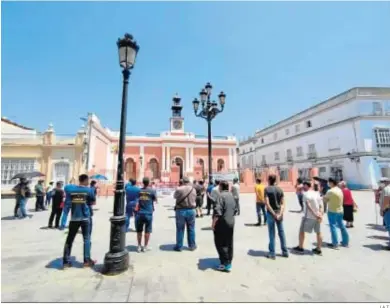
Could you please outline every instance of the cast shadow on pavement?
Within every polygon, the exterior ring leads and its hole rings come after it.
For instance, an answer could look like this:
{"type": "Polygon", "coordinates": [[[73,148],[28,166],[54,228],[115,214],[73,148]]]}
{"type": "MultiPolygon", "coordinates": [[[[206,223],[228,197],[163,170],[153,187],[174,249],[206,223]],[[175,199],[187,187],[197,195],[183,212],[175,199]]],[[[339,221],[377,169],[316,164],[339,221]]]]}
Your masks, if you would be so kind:
{"type": "Polygon", "coordinates": [[[383,236],[374,235],[370,236],[367,236],[367,238],[373,239],[382,240],[386,241],[390,239],[389,238],[388,236],[383,236]]]}
{"type": "Polygon", "coordinates": [[[5,216],[7,217],[3,217],[0,219],[5,221],[8,220],[16,220],[14,216],[5,216]]]}
{"type": "Polygon", "coordinates": [[[198,260],[198,269],[204,271],[208,269],[213,269],[215,270],[218,266],[220,262],[218,258],[202,258],[198,260]]]}
{"type": "Polygon", "coordinates": [[[266,257],[269,253],[267,251],[255,250],[250,249],[247,254],[250,256],[257,257],[266,257]]]}
{"type": "MultiPolygon", "coordinates": [[[[173,244],[163,244],[159,246],[159,249],[162,251],[170,251],[175,252],[174,249],[174,247],[177,245],[173,244]]],[[[184,247],[183,248],[184,250],[184,247]]]]}
{"type": "Polygon", "coordinates": [[[202,227],[201,230],[206,231],[213,231],[211,227],[202,227]]]}
{"type": "Polygon", "coordinates": [[[244,226],[249,227],[261,227],[255,223],[244,223],[244,226]]]}
{"type": "Polygon", "coordinates": [[[386,246],[379,244],[365,244],[367,245],[363,245],[363,247],[368,248],[374,251],[378,251],[385,250],[385,248],[386,246]]]}
{"type": "MultiPolygon", "coordinates": [[[[62,257],[53,260],[48,263],[45,267],[49,269],[61,270],[62,272],[63,268],[63,259],[62,257]]],[[[84,266],[82,262],[76,260],[74,256],[70,257],[70,261],[72,264],[71,269],[86,269],[88,268],[84,268],[84,266]]],[[[101,273],[103,269],[103,264],[95,264],[95,266],[90,268],[92,270],[97,273],[101,273]]]]}
{"type": "MultiPolygon", "coordinates": [[[[63,259],[64,258],[60,257],[49,262],[45,267],[49,269],[63,270],[63,259]]],[[[72,268],[79,268],[79,269],[83,268],[83,263],[76,260],[75,257],[71,257],[70,260],[72,264],[72,268]]]]}
{"type": "MultiPolygon", "coordinates": [[[[4,221],[11,220],[24,220],[22,219],[16,218],[13,216],[5,216],[7,217],[3,217],[0,219],[4,221]]],[[[27,215],[28,218],[32,218],[34,216],[32,215],[27,215]]]]}
{"type": "Polygon", "coordinates": [[[302,211],[300,210],[289,210],[290,213],[302,213],[302,211]]]}
{"type": "Polygon", "coordinates": [[[169,216],[167,217],[171,219],[176,218],[176,216],[169,216]]]}
{"type": "Polygon", "coordinates": [[[371,224],[366,224],[366,227],[372,229],[379,231],[381,231],[385,232],[386,230],[384,226],[383,225],[371,224]]]}
{"type": "Polygon", "coordinates": [[[137,246],[135,245],[127,245],[126,248],[128,252],[137,252],[137,246]]]}

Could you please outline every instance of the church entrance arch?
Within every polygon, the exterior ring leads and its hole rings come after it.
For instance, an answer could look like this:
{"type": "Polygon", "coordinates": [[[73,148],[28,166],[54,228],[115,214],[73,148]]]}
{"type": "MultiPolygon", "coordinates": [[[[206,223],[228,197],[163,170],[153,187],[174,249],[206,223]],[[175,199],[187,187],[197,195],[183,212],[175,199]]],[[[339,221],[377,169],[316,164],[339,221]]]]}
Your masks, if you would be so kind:
{"type": "Polygon", "coordinates": [[[132,179],[137,180],[136,169],[136,164],[133,158],[129,158],[126,160],[125,167],[125,172],[126,180],[132,179]]]}
{"type": "Polygon", "coordinates": [[[149,167],[152,173],[152,179],[160,179],[160,173],[159,164],[157,160],[158,159],[152,158],[149,162],[149,167]]]}
{"type": "Polygon", "coordinates": [[[184,163],[182,158],[180,157],[175,157],[174,161],[175,165],[179,167],[179,178],[182,179],[184,175],[184,163]]]}

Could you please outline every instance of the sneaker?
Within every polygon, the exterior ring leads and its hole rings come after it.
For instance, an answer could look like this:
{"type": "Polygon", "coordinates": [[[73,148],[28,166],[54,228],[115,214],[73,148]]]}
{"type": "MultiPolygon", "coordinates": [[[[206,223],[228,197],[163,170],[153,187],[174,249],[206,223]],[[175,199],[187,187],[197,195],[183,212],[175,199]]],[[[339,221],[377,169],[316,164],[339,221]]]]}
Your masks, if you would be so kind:
{"type": "Polygon", "coordinates": [[[285,258],[289,258],[289,254],[288,253],[284,253],[281,255],[285,258]]]}
{"type": "Polygon", "coordinates": [[[269,254],[267,256],[268,259],[274,260],[277,258],[273,255],[269,254]]]}
{"type": "Polygon", "coordinates": [[[84,261],[83,266],[86,267],[94,267],[96,263],[96,261],[91,259],[90,259],[86,261],[84,261]]]}
{"type": "Polygon", "coordinates": [[[390,251],[390,246],[384,246],[384,248],[383,246],[384,250],[390,251]]]}
{"type": "Polygon", "coordinates": [[[70,262],[64,262],[63,265],[63,270],[67,269],[72,267],[72,263],[70,262]]]}
{"type": "Polygon", "coordinates": [[[182,249],[177,247],[176,245],[173,249],[174,251],[181,252],[182,250],[182,249]]]}
{"type": "Polygon", "coordinates": [[[254,226],[261,226],[261,223],[257,222],[259,223],[254,224],[254,226]]]}
{"type": "Polygon", "coordinates": [[[225,271],[226,269],[225,265],[220,264],[217,268],[218,271],[225,271]]]}
{"type": "Polygon", "coordinates": [[[299,247],[298,245],[296,248],[295,246],[292,250],[295,252],[303,254],[304,253],[304,249],[299,247]]]}
{"type": "Polygon", "coordinates": [[[336,245],[334,245],[330,243],[329,244],[328,242],[327,247],[333,249],[338,250],[338,246],[336,245]]]}
{"type": "Polygon", "coordinates": [[[196,218],[199,218],[199,215],[197,213],[196,218]]]}
{"type": "Polygon", "coordinates": [[[195,247],[189,247],[190,252],[191,251],[195,251],[197,248],[197,246],[193,246],[195,247]]]}
{"type": "Polygon", "coordinates": [[[145,246],[143,247],[142,248],[142,252],[146,252],[151,251],[151,248],[149,246],[145,246]]]}
{"type": "Polygon", "coordinates": [[[142,252],[143,249],[142,246],[138,246],[137,249],[137,251],[138,253],[142,252]]]}
{"type": "Polygon", "coordinates": [[[320,249],[316,248],[312,249],[313,254],[320,255],[322,255],[322,251],[320,249]]]}
{"type": "Polygon", "coordinates": [[[349,248],[349,244],[346,244],[340,243],[342,247],[347,248],[349,248]]]}
{"type": "Polygon", "coordinates": [[[227,272],[231,272],[232,268],[232,266],[233,265],[229,264],[225,266],[225,270],[223,271],[227,272]]]}

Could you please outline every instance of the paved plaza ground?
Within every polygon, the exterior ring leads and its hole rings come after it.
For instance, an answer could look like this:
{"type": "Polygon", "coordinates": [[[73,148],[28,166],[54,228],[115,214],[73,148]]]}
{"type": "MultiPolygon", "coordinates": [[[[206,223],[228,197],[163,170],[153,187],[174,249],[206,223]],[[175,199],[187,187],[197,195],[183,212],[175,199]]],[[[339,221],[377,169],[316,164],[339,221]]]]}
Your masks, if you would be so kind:
{"type": "MultiPolygon", "coordinates": [[[[79,263],[73,268],[61,271],[61,258],[67,231],[41,229],[47,225],[49,212],[32,212],[34,200],[30,200],[28,207],[33,218],[25,220],[12,220],[14,200],[2,200],[1,209],[2,220],[1,224],[2,236],[1,256],[2,268],[2,301],[14,302],[222,302],[331,301],[389,301],[390,269],[389,265],[390,253],[381,249],[388,238],[387,233],[375,225],[374,201],[372,192],[355,192],[354,195],[361,209],[356,216],[355,228],[350,230],[351,246],[337,251],[323,248],[323,256],[314,256],[308,251],[303,255],[291,254],[289,260],[278,256],[275,261],[267,259],[268,236],[266,227],[251,226],[255,221],[254,194],[241,194],[242,215],[236,218],[233,269],[231,273],[221,273],[213,269],[218,263],[212,232],[209,227],[212,221],[209,216],[197,220],[196,230],[198,249],[193,252],[186,250],[179,252],[172,251],[175,238],[175,224],[172,197],[161,198],[156,210],[151,241],[152,251],[145,253],[135,253],[136,232],[127,233],[126,242],[130,254],[132,270],[118,276],[104,277],[98,272],[109,245],[109,218],[112,212],[113,198],[99,198],[95,213],[92,246],[92,254],[99,264],[96,270],[81,268],[82,256],[82,235],[77,236],[72,253],[79,263]]],[[[299,208],[293,193],[287,195],[287,208],[285,218],[285,225],[288,247],[297,246],[300,214],[292,212],[299,208]]],[[[330,233],[326,218],[323,224],[324,241],[329,242],[330,233]]],[[[306,248],[311,250],[315,237],[313,233],[307,237],[306,248]]],[[[276,253],[281,253],[278,240],[276,253]]]]}

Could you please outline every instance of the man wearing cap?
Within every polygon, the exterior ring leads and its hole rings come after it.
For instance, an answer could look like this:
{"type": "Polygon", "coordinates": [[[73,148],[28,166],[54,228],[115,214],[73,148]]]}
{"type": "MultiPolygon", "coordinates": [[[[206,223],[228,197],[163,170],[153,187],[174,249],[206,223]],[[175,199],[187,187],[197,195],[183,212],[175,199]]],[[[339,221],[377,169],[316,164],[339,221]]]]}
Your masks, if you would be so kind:
{"type": "Polygon", "coordinates": [[[176,245],[174,248],[175,251],[181,251],[183,246],[183,241],[185,228],[187,228],[187,236],[189,249],[193,251],[197,248],[195,240],[195,219],[196,195],[196,191],[192,185],[187,177],[183,177],[183,185],[178,187],[174,193],[174,197],[176,201],[175,207],[176,225],[176,245]]]}
{"type": "MultiPolygon", "coordinates": [[[[380,198],[381,216],[383,216],[386,229],[388,232],[390,237],[390,179],[386,178],[384,180],[383,178],[384,185],[385,185],[381,191],[380,198]]],[[[389,242],[388,246],[386,246],[385,250],[390,250],[390,240],[389,238],[389,242]]]]}

